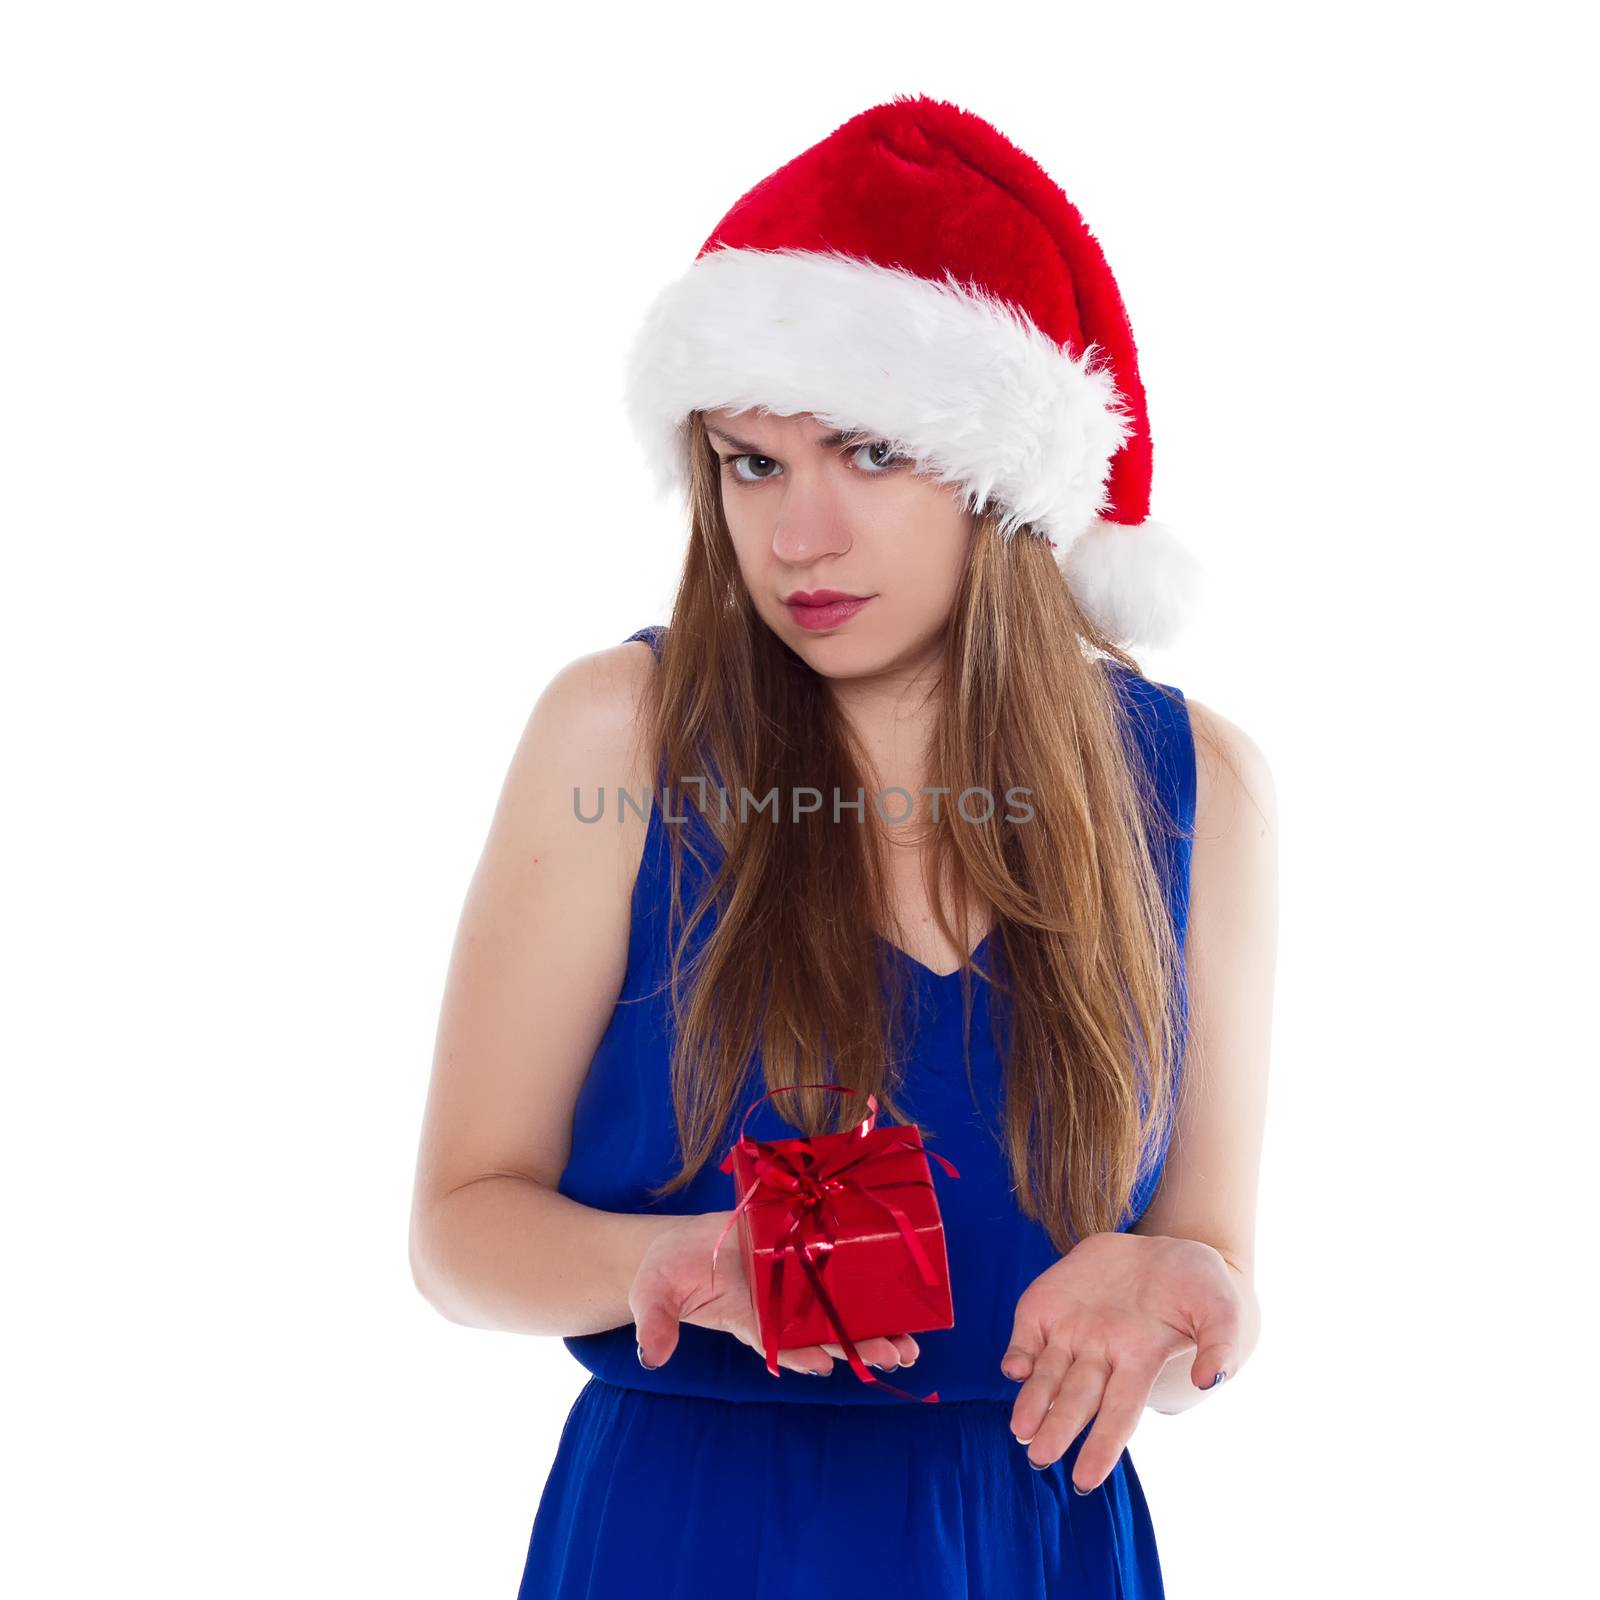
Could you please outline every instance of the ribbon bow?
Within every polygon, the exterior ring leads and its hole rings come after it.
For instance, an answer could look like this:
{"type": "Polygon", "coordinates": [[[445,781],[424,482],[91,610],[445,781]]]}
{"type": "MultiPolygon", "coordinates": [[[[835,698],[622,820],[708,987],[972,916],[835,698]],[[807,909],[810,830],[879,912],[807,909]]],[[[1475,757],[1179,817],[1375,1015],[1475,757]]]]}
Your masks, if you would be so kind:
{"type": "MultiPolygon", "coordinates": [[[[906,1129],[899,1137],[867,1148],[861,1143],[877,1124],[878,1100],[868,1094],[868,1115],[845,1133],[821,1136],[829,1141],[820,1150],[810,1134],[774,1143],[749,1138],[746,1130],[751,1113],[772,1096],[811,1087],[853,1095],[858,1091],[833,1084],[806,1084],[772,1090],[747,1108],[738,1137],[720,1164],[723,1172],[733,1172],[735,1151],[744,1150],[756,1174],[720,1234],[711,1259],[714,1283],[717,1253],[729,1230],[752,1203],[786,1211],[788,1220],[774,1249],[764,1326],[766,1365],[778,1377],[777,1342],[785,1261],[792,1256],[798,1264],[858,1378],[904,1398],[937,1403],[937,1391],[921,1398],[884,1382],[869,1371],[846,1330],[841,1316],[820,1275],[837,1243],[836,1197],[847,1191],[860,1195],[888,1213],[900,1230],[925,1285],[937,1286],[939,1277],[906,1213],[882,1192],[906,1187],[933,1188],[928,1177],[881,1183],[850,1176],[851,1170],[894,1150],[917,1150],[937,1161],[955,1178],[960,1174],[946,1158],[928,1149],[906,1129]]],[[[811,1305],[810,1297],[802,1299],[801,1310],[811,1305]]]]}

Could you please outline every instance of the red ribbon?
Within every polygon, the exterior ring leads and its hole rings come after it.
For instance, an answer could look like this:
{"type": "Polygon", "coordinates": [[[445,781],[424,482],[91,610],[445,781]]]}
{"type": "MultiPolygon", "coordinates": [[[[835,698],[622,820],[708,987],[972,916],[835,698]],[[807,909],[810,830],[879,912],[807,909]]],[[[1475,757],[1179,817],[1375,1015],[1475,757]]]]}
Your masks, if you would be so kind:
{"type": "MultiPolygon", "coordinates": [[[[905,1211],[884,1196],[884,1190],[909,1187],[932,1188],[931,1179],[921,1178],[886,1183],[846,1176],[854,1167],[897,1149],[917,1150],[939,1162],[953,1178],[960,1174],[945,1157],[925,1148],[908,1130],[896,1139],[866,1148],[851,1148],[875,1128],[878,1099],[869,1093],[866,1119],[841,1135],[825,1135],[831,1143],[819,1153],[810,1134],[781,1142],[799,1148],[791,1150],[750,1138],[745,1131],[752,1112],[772,1096],[809,1087],[855,1095],[855,1090],[832,1084],[807,1084],[772,1090],[748,1107],[735,1142],[721,1163],[721,1171],[732,1172],[735,1150],[744,1149],[757,1173],[719,1236],[712,1258],[713,1283],[720,1245],[745,1209],[754,1203],[788,1212],[788,1221],[775,1248],[764,1327],[767,1370],[778,1377],[777,1342],[785,1261],[792,1255],[807,1278],[810,1293],[820,1304],[858,1380],[878,1385],[903,1398],[937,1403],[937,1391],[921,1398],[882,1381],[867,1368],[845,1328],[841,1316],[820,1275],[837,1243],[836,1196],[849,1189],[887,1212],[899,1228],[924,1283],[935,1287],[940,1279],[905,1211]]],[[[800,1310],[809,1307],[811,1298],[802,1298],[800,1310]]]]}

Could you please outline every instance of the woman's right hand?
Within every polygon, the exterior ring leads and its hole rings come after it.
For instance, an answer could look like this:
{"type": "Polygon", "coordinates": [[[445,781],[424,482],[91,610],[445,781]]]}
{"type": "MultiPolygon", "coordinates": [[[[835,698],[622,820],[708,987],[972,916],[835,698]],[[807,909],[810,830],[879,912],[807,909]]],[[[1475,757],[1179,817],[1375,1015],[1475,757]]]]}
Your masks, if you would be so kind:
{"type": "MultiPolygon", "coordinates": [[[[723,1211],[685,1217],[656,1235],[643,1256],[629,1294],[642,1361],[655,1368],[665,1363],[676,1349],[680,1322],[730,1333],[765,1358],[744,1266],[737,1227],[730,1229],[717,1252],[714,1283],[712,1273],[712,1251],[733,1213],[723,1211]]],[[[887,1371],[914,1363],[920,1351],[911,1334],[873,1337],[853,1342],[863,1361],[887,1371]]],[[[838,1343],[782,1349],[777,1357],[780,1368],[827,1375],[846,1354],[838,1343]]]]}

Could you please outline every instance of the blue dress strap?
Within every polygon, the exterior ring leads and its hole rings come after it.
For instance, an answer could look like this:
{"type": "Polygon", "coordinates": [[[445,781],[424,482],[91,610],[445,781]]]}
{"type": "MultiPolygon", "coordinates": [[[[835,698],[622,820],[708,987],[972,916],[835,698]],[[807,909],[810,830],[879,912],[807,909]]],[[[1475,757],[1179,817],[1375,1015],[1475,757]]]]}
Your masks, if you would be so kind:
{"type": "Polygon", "coordinates": [[[1125,708],[1129,729],[1158,807],[1159,837],[1151,842],[1158,866],[1162,868],[1179,944],[1187,928],[1193,834],[1196,806],[1197,780],[1196,752],[1187,700],[1181,689],[1145,678],[1115,662],[1108,662],[1125,708]]]}
{"type": "Polygon", "coordinates": [[[648,643],[659,662],[662,639],[667,631],[666,625],[655,624],[646,626],[634,632],[621,642],[629,642],[642,641],[648,643]]]}

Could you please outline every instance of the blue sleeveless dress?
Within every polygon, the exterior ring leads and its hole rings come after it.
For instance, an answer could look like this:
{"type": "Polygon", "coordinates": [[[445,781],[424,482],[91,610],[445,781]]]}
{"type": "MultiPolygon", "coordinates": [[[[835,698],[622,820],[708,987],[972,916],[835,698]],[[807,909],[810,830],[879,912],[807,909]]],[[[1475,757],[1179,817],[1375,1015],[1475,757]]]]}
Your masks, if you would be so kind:
{"type": "MultiPolygon", "coordinates": [[[[1007,1600],[1155,1600],[1164,1593],[1151,1517],[1128,1450],[1098,1488],[1079,1496],[1067,1480],[1090,1424],[1046,1470],[1034,1470],[1008,1428],[1018,1386],[1000,1372],[1018,1299],[1031,1281],[1060,1257],[1044,1228],[1016,1208],[1004,1152],[995,1135],[1001,1067],[992,1039],[989,984],[974,972],[967,1048],[980,1107],[967,1080],[960,972],[942,976],[891,945],[888,953],[908,966],[915,1014],[901,1106],[960,1177],[933,1170],[946,1236],[955,1326],[917,1334],[917,1364],[883,1375],[886,1382],[938,1403],[897,1400],[837,1360],[829,1377],[768,1373],[762,1355],[726,1333],[682,1324],[675,1353],[655,1372],[639,1364],[633,1324],[563,1341],[592,1377],[572,1405],[536,1512],[518,1600],[803,1600],[870,1600],[905,1593],[927,1600],[986,1595],[1007,1600]]],[[[603,1211],[684,1215],[732,1209],[732,1179],[712,1160],[688,1187],[657,1203],[646,1192],[678,1170],[669,1081],[670,1003],[666,991],[670,855],[657,788],[632,902],[632,931],[625,983],[576,1104],[571,1154],[558,1191],[603,1211]]],[[[1156,847],[1180,948],[1187,923],[1196,762],[1183,696],[1107,662],[1123,692],[1140,754],[1177,831],[1156,847]]],[[[781,1096],[758,1107],[747,1128],[758,1140],[793,1137],[781,1096]]],[[[1166,1145],[1121,1224],[1131,1228],[1156,1192],[1166,1145]]],[[[683,894],[691,906],[704,878],[686,853],[683,894]]],[[[765,1093],[757,1063],[738,1114],[765,1093]]],[[[630,634],[660,652],[661,627],[630,634]]],[[[692,802],[681,825],[706,827],[692,802]]],[[[973,957],[983,967],[992,955],[987,938],[973,957]]]]}

